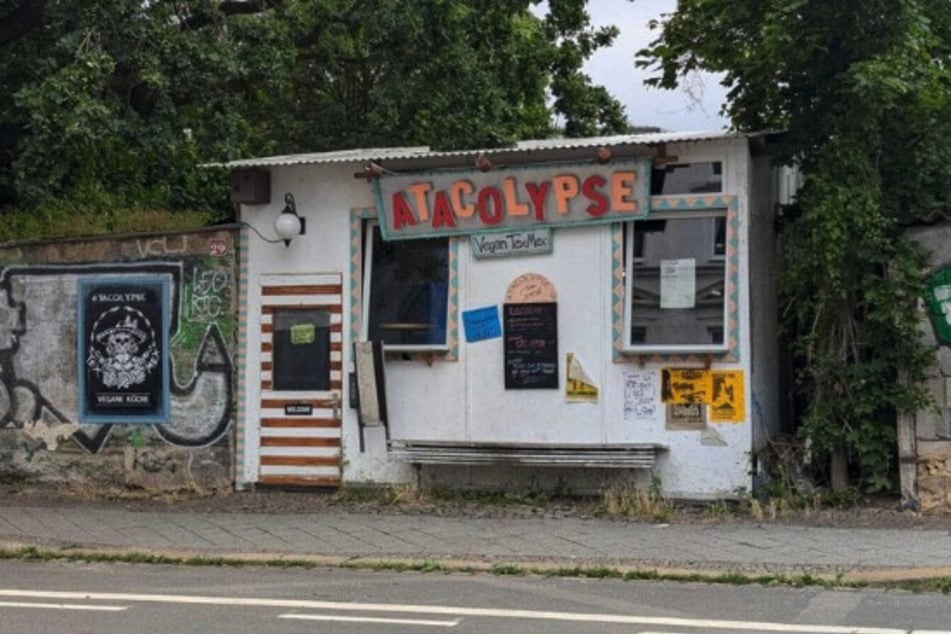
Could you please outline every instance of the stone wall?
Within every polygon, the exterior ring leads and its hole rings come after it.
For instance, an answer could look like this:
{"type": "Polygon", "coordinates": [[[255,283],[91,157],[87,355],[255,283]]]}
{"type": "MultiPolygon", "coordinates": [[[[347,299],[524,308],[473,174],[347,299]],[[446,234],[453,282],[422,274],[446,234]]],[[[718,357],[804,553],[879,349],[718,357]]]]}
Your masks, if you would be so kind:
{"type": "Polygon", "coordinates": [[[927,380],[927,387],[934,401],[935,407],[916,412],[914,416],[914,443],[918,502],[922,511],[932,513],[951,513],[951,221],[931,226],[912,229],[908,234],[930,252],[930,271],[927,294],[923,302],[922,331],[927,342],[937,349],[937,361],[927,380]]]}
{"type": "MultiPolygon", "coordinates": [[[[127,489],[158,491],[223,489],[233,483],[232,433],[238,288],[236,231],[221,228],[182,233],[34,243],[0,247],[0,481],[66,485],[95,493],[127,489]],[[163,328],[146,330],[141,315],[130,308],[123,324],[112,324],[111,332],[132,328],[131,352],[98,352],[100,360],[111,355],[112,367],[138,367],[140,373],[167,372],[155,392],[166,398],[162,422],[146,422],[137,413],[122,421],[127,411],[90,424],[87,404],[90,387],[80,388],[81,378],[88,383],[89,369],[98,363],[84,354],[106,338],[82,322],[84,300],[80,288],[89,285],[127,281],[160,284],[169,310],[162,317],[163,328]],[[168,362],[155,361],[154,347],[149,358],[141,349],[149,332],[168,362]]],[[[128,377],[115,391],[139,380],[128,377]]]]}

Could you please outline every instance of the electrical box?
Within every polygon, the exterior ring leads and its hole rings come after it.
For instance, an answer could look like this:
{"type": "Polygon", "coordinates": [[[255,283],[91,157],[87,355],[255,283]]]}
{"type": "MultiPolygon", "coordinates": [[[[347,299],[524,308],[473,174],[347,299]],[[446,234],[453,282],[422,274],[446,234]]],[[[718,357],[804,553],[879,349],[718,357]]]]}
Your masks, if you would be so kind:
{"type": "Polygon", "coordinates": [[[242,169],[232,171],[230,175],[230,199],[232,203],[249,204],[267,204],[271,202],[270,195],[270,171],[261,169],[242,169]]]}

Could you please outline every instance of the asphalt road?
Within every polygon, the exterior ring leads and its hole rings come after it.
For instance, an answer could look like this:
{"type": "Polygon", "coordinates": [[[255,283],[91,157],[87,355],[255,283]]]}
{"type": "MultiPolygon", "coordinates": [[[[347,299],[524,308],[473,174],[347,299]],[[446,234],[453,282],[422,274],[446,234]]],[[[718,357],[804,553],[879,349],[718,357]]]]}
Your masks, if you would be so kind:
{"type": "Polygon", "coordinates": [[[827,634],[951,634],[951,598],[942,594],[724,585],[433,573],[428,574],[316,569],[234,568],[47,562],[0,561],[0,631],[4,634],[233,634],[243,632],[290,634],[325,632],[493,632],[565,634],[583,632],[645,634],[715,632],[745,634],[763,632],[827,634]]]}

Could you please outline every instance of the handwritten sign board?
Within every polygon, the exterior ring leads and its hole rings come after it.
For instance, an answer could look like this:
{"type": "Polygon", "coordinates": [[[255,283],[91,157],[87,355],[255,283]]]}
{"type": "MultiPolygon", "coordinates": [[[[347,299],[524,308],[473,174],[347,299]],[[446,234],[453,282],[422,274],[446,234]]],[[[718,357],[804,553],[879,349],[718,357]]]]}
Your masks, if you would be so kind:
{"type": "Polygon", "coordinates": [[[551,230],[547,228],[539,228],[541,229],[474,235],[470,237],[470,244],[473,255],[478,259],[492,258],[496,257],[546,254],[552,252],[552,237],[551,230]]]}
{"type": "Polygon", "coordinates": [[[557,340],[557,303],[552,302],[544,303],[506,303],[503,307],[505,389],[531,389],[558,388],[559,378],[557,340]]]}
{"type": "Polygon", "coordinates": [[[545,276],[534,273],[525,273],[513,280],[508,287],[505,298],[505,303],[541,303],[557,301],[557,293],[555,287],[545,276]]]}

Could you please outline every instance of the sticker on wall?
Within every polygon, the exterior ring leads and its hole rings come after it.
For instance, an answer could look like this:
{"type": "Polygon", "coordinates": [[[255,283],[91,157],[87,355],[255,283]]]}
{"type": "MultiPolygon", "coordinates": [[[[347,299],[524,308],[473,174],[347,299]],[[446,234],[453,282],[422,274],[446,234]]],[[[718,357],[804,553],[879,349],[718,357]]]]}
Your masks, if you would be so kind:
{"type": "Polygon", "coordinates": [[[557,294],[554,286],[545,276],[534,273],[526,273],[513,280],[508,287],[505,298],[505,303],[544,303],[557,301],[557,294]]]}
{"type": "Polygon", "coordinates": [[[694,308],[696,295],[696,274],[695,259],[661,259],[660,264],[660,309],[673,309],[694,308]]]}
{"type": "Polygon", "coordinates": [[[662,401],[669,404],[704,403],[710,403],[712,396],[712,377],[710,371],[705,369],[681,368],[664,368],[662,372],[662,401]]]}
{"type": "Polygon", "coordinates": [[[569,402],[597,402],[598,398],[598,388],[591,377],[584,369],[578,357],[573,353],[567,353],[567,361],[566,400],[569,402]]]}
{"type": "Polygon", "coordinates": [[[666,419],[665,428],[674,431],[697,431],[706,429],[705,418],[705,405],[701,403],[684,403],[682,404],[668,404],[666,407],[666,419]]]}
{"type": "Polygon", "coordinates": [[[743,371],[739,370],[712,371],[712,399],[710,403],[710,421],[716,423],[735,423],[742,422],[745,416],[744,380],[743,371]]]}
{"type": "Polygon", "coordinates": [[[497,306],[494,305],[485,307],[463,311],[462,316],[466,340],[469,342],[476,342],[501,337],[501,325],[497,306]]]}
{"type": "Polygon", "coordinates": [[[79,279],[78,365],[79,369],[80,423],[146,423],[167,422],[169,413],[168,318],[168,280],[160,278],[93,278],[79,279]]]}
{"type": "Polygon", "coordinates": [[[653,421],[657,416],[660,403],[659,374],[656,370],[635,370],[624,373],[624,420],[627,424],[642,421],[653,421]]]}
{"type": "Polygon", "coordinates": [[[938,342],[944,345],[951,345],[951,264],[930,276],[926,282],[925,295],[925,301],[928,313],[934,328],[935,334],[938,342]]]}
{"type": "Polygon", "coordinates": [[[708,427],[701,431],[700,441],[702,445],[709,446],[726,447],[728,444],[720,433],[714,428],[708,427]]]}

